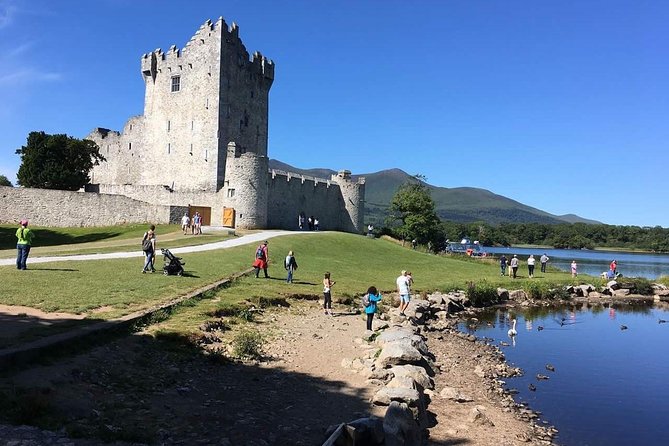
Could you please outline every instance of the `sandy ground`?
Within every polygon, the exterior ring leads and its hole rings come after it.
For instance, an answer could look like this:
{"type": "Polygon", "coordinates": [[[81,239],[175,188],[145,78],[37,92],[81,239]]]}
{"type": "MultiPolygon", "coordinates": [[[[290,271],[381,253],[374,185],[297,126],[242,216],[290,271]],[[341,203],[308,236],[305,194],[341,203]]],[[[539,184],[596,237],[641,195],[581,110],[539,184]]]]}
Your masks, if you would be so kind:
{"type": "MultiPolygon", "coordinates": [[[[378,347],[364,343],[365,322],[361,315],[351,314],[348,308],[336,308],[334,317],[324,315],[316,301],[291,301],[289,308],[272,308],[261,314],[255,323],[234,326],[232,331],[252,327],[266,336],[265,359],[253,362],[223,361],[205,352],[224,348],[230,333],[201,331],[202,338],[162,340],[159,326],[151,326],[149,331],[123,337],[48,365],[40,365],[3,377],[5,384],[1,390],[18,389],[35,405],[44,409],[47,414],[56,414],[54,430],[64,427],[71,435],[158,444],[287,445],[314,445],[322,443],[328,426],[370,415],[382,415],[386,408],[373,406],[370,401],[377,388],[360,373],[342,364],[348,360],[373,356],[378,347]],[[206,337],[208,343],[202,347],[192,347],[206,337]]],[[[436,388],[429,408],[437,422],[430,430],[430,445],[492,445],[541,444],[528,422],[513,408],[495,380],[475,369],[493,370],[501,361],[490,348],[447,330],[428,333],[429,345],[441,370],[435,378],[436,388]],[[445,386],[454,387],[472,401],[461,403],[441,398],[439,394],[445,386]],[[483,416],[474,417],[472,412],[481,412],[483,416]]]]}

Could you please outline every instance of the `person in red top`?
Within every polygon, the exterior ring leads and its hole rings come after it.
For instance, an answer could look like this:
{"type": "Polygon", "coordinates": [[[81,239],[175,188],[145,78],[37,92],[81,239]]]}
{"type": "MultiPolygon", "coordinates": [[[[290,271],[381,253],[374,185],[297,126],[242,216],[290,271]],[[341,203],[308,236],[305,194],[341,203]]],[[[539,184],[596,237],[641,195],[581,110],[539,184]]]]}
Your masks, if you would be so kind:
{"type": "Polygon", "coordinates": [[[264,275],[265,278],[269,278],[268,272],[267,270],[269,261],[268,252],[267,241],[265,241],[257,247],[256,251],[255,260],[253,264],[255,271],[255,277],[258,278],[260,269],[263,269],[264,275]]]}
{"type": "Polygon", "coordinates": [[[610,269],[612,272],[614,276],[615,276],[617,268],[617,261],[615,260],[613,260],[610,265],[610,269]]]}

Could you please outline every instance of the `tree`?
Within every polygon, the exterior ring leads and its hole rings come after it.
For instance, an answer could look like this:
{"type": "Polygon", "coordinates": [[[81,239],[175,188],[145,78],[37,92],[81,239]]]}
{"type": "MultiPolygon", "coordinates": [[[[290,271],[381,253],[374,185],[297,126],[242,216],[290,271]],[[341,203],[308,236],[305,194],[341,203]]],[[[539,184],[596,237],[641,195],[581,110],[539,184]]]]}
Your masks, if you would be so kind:
{"type": "Polygon", "coordinates": [[[0,175],[0,186],[6,186],[13,187],[13,185],[9,179],[4,175],[0,175]]]}
{"type": "Polygon", "coordinates": [[[32,132],[28,135],[27,144],[16,151],[21,157],[22,162],[17,175],[18,183],[22,186],[46,189],[77,190],[90,181],[89,173],[93,166],[106,159],[100,153],[96,143],[89,140],[81,140],[62,134],[51,135],[41,132],[32,132]]]}
{"type": "Polygon", "coordinates": [[[401,185],[391,201],[390,208],[390,215],[387,220],[388,224],[401,239],[408,240],[415,239],[423,243],[431,242],[433,246],[441,245],[443,234],[439,219],[435,210],[435,204],[424,181],[424,177],[418,175],[401,185]]]}

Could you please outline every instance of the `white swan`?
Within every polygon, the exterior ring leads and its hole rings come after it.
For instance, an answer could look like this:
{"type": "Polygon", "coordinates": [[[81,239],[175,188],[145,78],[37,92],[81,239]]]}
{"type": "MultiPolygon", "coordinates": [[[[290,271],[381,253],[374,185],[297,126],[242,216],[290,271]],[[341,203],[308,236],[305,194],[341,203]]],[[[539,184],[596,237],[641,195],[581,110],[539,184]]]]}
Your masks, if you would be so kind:
{"type": "Polygon", "coordinates": [[[516,326],[516,319],[513,319],[512,322],[513,322],[513,326],[512,328],[508,330],[508,335],[512,337],[517,335],[516,326]]]}

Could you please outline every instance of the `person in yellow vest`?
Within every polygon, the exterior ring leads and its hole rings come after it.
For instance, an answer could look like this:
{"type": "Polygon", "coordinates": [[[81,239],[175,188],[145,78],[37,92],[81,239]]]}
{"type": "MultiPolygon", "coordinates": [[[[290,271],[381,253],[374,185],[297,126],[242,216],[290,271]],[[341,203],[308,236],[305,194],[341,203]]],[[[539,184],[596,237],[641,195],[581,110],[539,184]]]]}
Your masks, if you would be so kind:
{"type": "Polygon", "coordinates": [[[16,265],[18,270],[27,270],[26,263],[33,241],[34,235],[32,230],[28,228],[28,220],[21,220],[20,225],[16,232],[17,242],[17,256],[16,265]]]}

